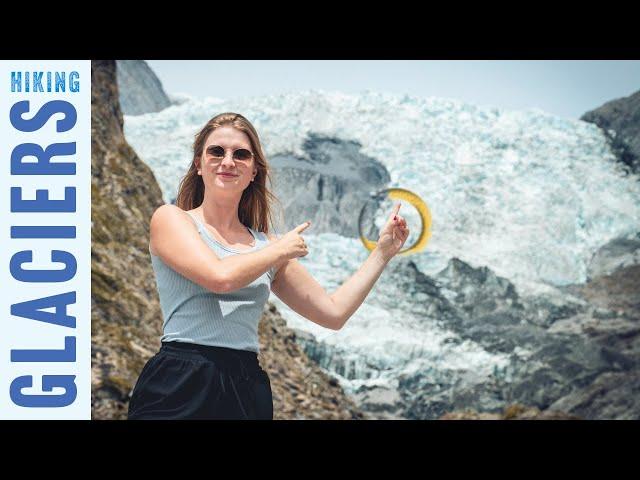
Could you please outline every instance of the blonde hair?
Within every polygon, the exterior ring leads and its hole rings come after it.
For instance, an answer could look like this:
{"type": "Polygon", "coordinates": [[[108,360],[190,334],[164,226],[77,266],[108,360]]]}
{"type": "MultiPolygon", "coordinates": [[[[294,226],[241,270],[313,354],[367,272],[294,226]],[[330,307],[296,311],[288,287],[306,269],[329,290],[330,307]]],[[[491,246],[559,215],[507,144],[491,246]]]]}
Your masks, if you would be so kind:
{"type": "Polygon", "coordinates": [[[271,170],[262,149],[257,132],[251,123],[242,115],[235,113],[227,112],[215,116],[196,134],[193,146],[193,158],[188,171],[180,183],[176,200],[176,205],[183,210],[191,210],[201,205],[204,199],[205,186],[202,177],[198,175],[196,161],[201,158],[206,140],[211,132],[220,127],[229,125],[245,133],[250,141],[257,173],[253,180],[243,192],[238,208],[239,219],[244,225],[256,230],[266,233],[270,232],[269,223],[274,228],[271,203],[278,200],[267,187],[267,178],[272,186],[271,170]]]}

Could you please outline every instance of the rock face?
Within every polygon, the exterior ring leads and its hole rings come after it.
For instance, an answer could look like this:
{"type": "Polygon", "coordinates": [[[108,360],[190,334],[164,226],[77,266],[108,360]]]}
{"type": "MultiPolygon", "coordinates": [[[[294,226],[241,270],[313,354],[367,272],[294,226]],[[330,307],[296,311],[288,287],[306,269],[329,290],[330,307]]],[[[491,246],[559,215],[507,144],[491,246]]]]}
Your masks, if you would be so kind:
{"type": "MultiPolygon", "coordinates": [[[[158,350],[162,318],[155,281],[148,251],[149,221],[156,208],[164,203],[153,173],[128,145],[123,134],[123,120],[118,99],[115,61],[93,61],[92,66],[92,418],[97,419],[126,419],[129,395],[145,362],[158,350]]],[[[295,333],[289,329],[274,307],[268,303],[260,324],[261,364],[270,376],[274,399],[275,419],[357,419],[365,417],[345,395],[339,385],[307,357],[297,343],[295,333]]]]}
{"type": "Polygon", "coordinates": [[[149,221],[154,210],[163,203],[160,189],[150,169],[137,156],[123,137],[123,120],[119,105],[115,61],[92,61],[92,329],[92,405],[94,418],[123,418],[126,414],[128,393],[146,359],[158,348],[161,316],[153,274],[148,253],[149,221]]]}
{"type": "Polygon", "coordinates": [[[117,60],[117,79],[119,91],[119,98],[122,111],[125,115],[138,115],[153,112],[157,112],[171,105],[171,101],[165,92],[160,81],[145,61],[141,60],[117,60]]]}
{"type": "Polygon", "coordinates": [[[594,309],[591,316],[558,322],[553,329],[572,332],[587,337],[600,345],[611,363],[620,367],[601,374],[588,385],[559,399],[551,406],[589,418],[616,419],[640,419],[640,264],[637,253],[637,245],[628,239],[616,239],[602,247],[596,254],[589,267],[590,271],[601,273],[584,284],[567,286],[566,290],[587,301],[594,309]],[[607,259],[606,268],[601,270],[603,257],[607,259]]]}
{"type": "Polygon", "coordinates": [[[306,157],[297,157],[292,154],[284,153],[273,155],[269,162],[277,173],[273,188],[274,193],[283,204],[286,220],[284,232],[289,231],[309,218],[313,221],[313,234],[331,232],[350,237],[359,237],[358,229],[352,220],[354,212],[358,212],[372,191],[383,188],[389,183],[390,177],[385,167],[378,161],[361,153],[361,146],[358,142],[338,139],[310,133],[303,146],[306,157]]]}
{"type": "MultiPolygon", "coordinates": [[[[479,376],[473,372],[414,370],[398,377],[397,387],[361,387],[354,395],[355,402],[373,418],[436,419],[440,418],[615,419],[640,419],[639,384],[640,360],[640,265],[623,266],[610,275],[600,275],[585,284],[567,286],[543,295],[522,296],[508,279],[500,277],[486,267],[475,268],[454,257],[442,271],[432,277],[422,273],[410,259],[400,259],[388,265],[385,273],[398,290],[388,292],[393,297],[403,291],[412,298],[421,299],[415,306],[416,311],[430,318],[436,318],[443,328],[455,332],[459,338],[451,338],[452,342],[473,341],[492,353],[506,355],[507,363],[487,376],[479,376]]],[[[334,359],[336,352],[310,338],[300,337],[306,352],[318,363],[325,366],[330,363],[339,371],[339,363],[334,359]]],[[[608,258],[613,265],[628,257],[628,251],[623,249],[618,257],[610,253],[608,258]]],[[[351,378],[349,371],[340,371],[341,375],[351,378]]],[[[603,251],[593,257],[602,258],[603,251]]],[[[605,245],[602,250],[613,251],[605,245]]]]}
{"type": "Polygon", "coordinates": [[[640,233],[634,238],[618,238],[611,241],[601,247],[593,256],[589,264],[587,272],[587,280],[590,281],[596,277],[604,275],[609,275],[625,267],[640,264],[640,233]]]}
{"type": "Polygon", "coordinates": [[[603,129],[612,146],[619,160],[627,167],[629,171],[636,174],[640,173],[640,90],[630,96],[610,101],[598,108],[584,114],[580,119],[595,124],[603,129]]]}
{"type": "MultiPolygon", "coordinates": [[[[433,280],[408,266],[396,265],[409,282],[415,282],[419,291],[429,294],[428,308],[463,339],[470,339],[482,345],[487,351],[509,354],[509,365],[482,380],[460,379],[448,384],[436,384],[420,372],[400,379],[399,390],[405,406],[403,414],[409,418],[504,418],[510,405],[519,405],[539,412],[526,414],[532,418],[573,416],[586,419],[640,419],[640,280],[640,264],[629,264],[629,249],[612,249],[610,244],[602,247],[593,259],[608,258],[607,265],[624,265],[607,274],[608,268],[585,284],[565,286],[553,295],[521,297],[509,280],[497,276],[487,268],[474,268],[455,258],[433,280]]],[[[391,412],[397,411],[397,401],[389,407],[391,412]]],[[[600,267],[591,265],[592,272],[598,272],[600,267]]],[[[624,244],[620,238],[611,244],[624,244]]]]}
{"type": "Polygon", "coordinates": [[[440,420],[579,420],[583,418],[573,415],[567,414],[563,412],[550,410],[541,411],[535,407],[529,407],[519,404],[508,405],[501,413],[489,413],[477,412],[473,410],[467,410],[460,412],[453,412],[445,414],[438,419],[440,420]]]}

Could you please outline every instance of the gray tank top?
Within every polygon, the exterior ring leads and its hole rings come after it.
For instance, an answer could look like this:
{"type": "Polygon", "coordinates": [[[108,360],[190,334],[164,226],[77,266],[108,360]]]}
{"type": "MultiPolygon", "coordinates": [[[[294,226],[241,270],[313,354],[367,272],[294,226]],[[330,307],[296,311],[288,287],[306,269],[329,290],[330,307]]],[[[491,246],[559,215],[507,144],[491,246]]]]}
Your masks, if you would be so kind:
{"type": "MultiPolygon", "coordinates": [[[[265,304],[268,300],[275,267],[271,269],[248,285],[235,291],[224,293],[214,293],[193,282],[171,268],[150,251],[163,317],[163,329],[162,342],[177,341],[259,352],[258,326],[265,304]]],[[[193,220],[201,237],[219,258],[256,251],[268,245],[269,241],[265,234],[247,227],[255,239],[255,245],[250,249],[237,250],[218,242],[197,218],[187,212],[193,220]]]]}

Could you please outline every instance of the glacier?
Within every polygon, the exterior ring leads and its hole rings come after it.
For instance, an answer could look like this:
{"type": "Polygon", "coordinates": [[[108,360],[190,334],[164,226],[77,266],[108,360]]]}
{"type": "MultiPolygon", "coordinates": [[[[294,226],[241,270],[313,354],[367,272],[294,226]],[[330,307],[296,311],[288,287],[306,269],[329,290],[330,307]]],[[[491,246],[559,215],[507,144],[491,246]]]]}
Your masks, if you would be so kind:
{"type": "MultiPolygon", "coordinates": [[[[362,152],[382,162],[392,176],[388,187],[406,188],[420,195],[428,205],[433,218],[431,239],[424,251],[409,257],[425,275],[436,276],[454,256],[475,267],[486,266],[515,284],[520,295],[553,294],[556,286],[585,282],[588,263],[596,249],[614,238],[636,235],[640,221],[640,184],[635,176],[625,174],[599,128],[587,122],[557,117],[538,109],[511,111],[444,98],[425,98],[368,91],[355,94],[312,90],[230,100],[174,94],[181,102],[156,113],[125,117],[124,128],[126,139],[153,171],[167,203],[175,197],[178,184],[191,162],[193,137],[212,116],[227,111],[239,112],[249,119],[258,131],[267,157],[289,151],[304,159],[303,142],[310,132],[362,143],[362,152]]],[[[346,390],[353,392],[363,385],[395,385],[400,375],[421,370],[438,382],[448,372],[474,372],[470,381],[499,371],[507,365],[507,355],[490,353],[471,341],[450,341],[457,336],[420,312],[420,297],[395,289],[382,275],[365,301],[340,332],[327,330],[298,315],[272,294],[270,300],[277,306],[290,326],[310,333],[336,357],[326,367],[339,377],[346,390]]],[[[327,233],[313,235],[313,226],[304,233],[310,254],[298,259],[328,292],[334,291],[359,268],[369,254],[358,239],[327,233]]],[[[408,204],[400,212],[407,217],[410,228],[417,218],[408,204]]]]}

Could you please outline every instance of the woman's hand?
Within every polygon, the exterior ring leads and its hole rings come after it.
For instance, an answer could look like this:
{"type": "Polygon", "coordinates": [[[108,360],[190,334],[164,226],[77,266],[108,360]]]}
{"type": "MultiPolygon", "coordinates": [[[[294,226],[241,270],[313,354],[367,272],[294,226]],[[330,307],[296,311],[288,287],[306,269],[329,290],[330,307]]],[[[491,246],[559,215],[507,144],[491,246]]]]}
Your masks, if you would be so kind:
{"type": "Polygon", "coordinates": [[[409,235],[409,231],[405,219],[397,214],[402,204],[398,203],[395,207],[387,222],[381,230],[379,238],[376,246],[387,262],[399,252],[409,235]]]}
{"type": "Polygon", "coordinates": [[[282,257],[286,260],[292,259],[305,256],[309,253],[308,248],[301,233],[311,225],[310,220],[299,225],[279,238],[273,245],[280,250],[282,257]]]}

